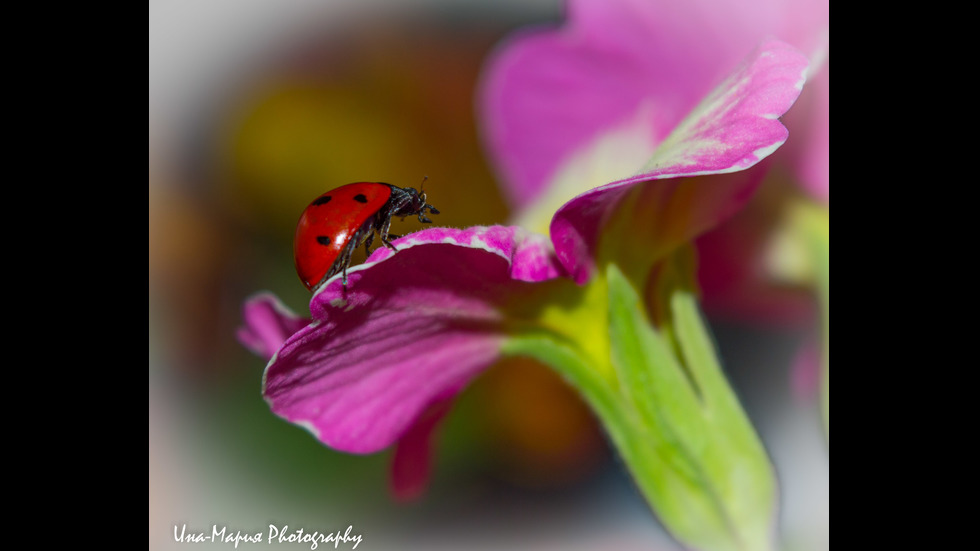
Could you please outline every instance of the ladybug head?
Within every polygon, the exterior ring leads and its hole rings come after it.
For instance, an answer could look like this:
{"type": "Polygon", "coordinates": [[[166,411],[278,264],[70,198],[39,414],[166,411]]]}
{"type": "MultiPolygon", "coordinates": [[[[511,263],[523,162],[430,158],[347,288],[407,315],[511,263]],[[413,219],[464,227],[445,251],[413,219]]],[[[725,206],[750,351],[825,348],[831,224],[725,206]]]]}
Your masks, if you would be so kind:
{"type": "Polygon", "coordinates": [[[418,191],[412,188],[407,188],[411,195],[411,210],[413,214],[417,213],[419,221],[423,223],[433,223],[426,215],[427,211],[433,214],[439,214],[440,212],[433,206],[427,203],[427,196],[423,189],[418,191]]]}
{"type": "Polygon", "coordinates": [[[428,213],[439,214],[439,210],[427,203],[427,196],[423,189],[418,190],[411,188],[399,188],[392,185],[393,195],[390,201],[391,209],[388,216],[398,216],[402,218],[409,216],[417,215],[420,222],[425,223],[429,223],[433,222],[425,215],[428,213]]]}

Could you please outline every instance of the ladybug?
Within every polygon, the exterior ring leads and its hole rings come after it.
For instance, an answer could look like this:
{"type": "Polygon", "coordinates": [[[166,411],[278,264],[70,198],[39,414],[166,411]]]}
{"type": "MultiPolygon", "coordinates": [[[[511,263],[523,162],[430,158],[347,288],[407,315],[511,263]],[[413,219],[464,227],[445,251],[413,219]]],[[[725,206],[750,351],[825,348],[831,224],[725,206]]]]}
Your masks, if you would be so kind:
{"type": "Polygon", "coordinates": [[[327,280],[339,272],[343,272],[343,285],[347,285],[347,272],[353,251],[363,243],[368,254],[376,232],[385,246],[398,251],[389,240],[400,237],[389,233],[392,217],[418,216],[420,223],[432,223],[425,213],[439,214],[438,210],[427,202],[425,191],[409,188],[403,188],[380,182],[357,182],[338,187],[319,196],[306,207],[299,220],[294,239],[294,255],[297,272],[302,282],[313,293],[327,280]]]}

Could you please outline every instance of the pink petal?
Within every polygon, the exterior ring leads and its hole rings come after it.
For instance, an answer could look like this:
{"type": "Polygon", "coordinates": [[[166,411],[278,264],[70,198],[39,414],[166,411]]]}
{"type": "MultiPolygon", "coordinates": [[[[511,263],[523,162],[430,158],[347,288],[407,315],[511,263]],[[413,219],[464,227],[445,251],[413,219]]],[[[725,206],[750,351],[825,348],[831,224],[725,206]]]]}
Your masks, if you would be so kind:
{"type": "Polygon", "coordinates": [[[269,293],[261,293],[248,298],[243,305],[243,316],[245,324],[237,330],[237,337],[239,341],[257,355],[266,359],[270,359],[288,338],[309,323],[309,318],[299,316],[290,311],[278,298],[269,293]]]}
{"type": "Polygon", "coordinates": [[[787,115],[786,122],[793,134],[787,145],[789,160],[802,187],[814,198],[829,205],[829,63],[826,63],[812,79],[808,79],[807,85],[796,105],[787,115]]]}
{"type": "MultiPolygon", "coordinates": [[[[513,202],[522,208],[545,192],[558,171],[570,158],[600,135],[636,117],[643,117],[652,147],[660,143],[720,80],[769,34],[811,51],[828,22],[826,1],[789,2],[784,0],[726,1],[670,0],[571,0],[567,23],[560,29],[540,29],[516,35],[490,59],[485,73],[480,102],[485,138],[513,202]]],[[[618,180],[634,174],[638,166],[621,166],[621,171],[600,183],[618,180]]]]}
{"type": "Polygon", "coordinates": [[[765,323],[780,326],[794,325],[801,326],[812,322],[814,311],[813,297],[809,291],[774,281],[766,257],[775,222],[766,201],[752,201],[748,206],[726,222],[700,236],[696,242],[698,253],[698,280],[700,291],[700,304],[711,318],[739,321],[751,320],[756,323],[765,323]]]}
{"type": "Polygon", "coordinates": [[[346,290],[339,276],[326,283],[311,301],[312,323],[289,338],[267,367],[264,379],[264,395],[275,413],[310,430],[326,445],[353,453],[371,453],[387,447],[397,440],[429,405],[452,397],[480,372],[496,360],[504,338],[502,305],[516,292],[526,290],[531,283],[557,277],[562,273],[546,238],[515,227],[494,226],[465,229],[433,228],[397,240],[398,253],[380,247],[365,263],[349,270],[346,290]]]}
{"type": "Polygon", "coordinates": [[[392,458],[391,469],[391,491],[395,498],[403,502],[413,501],[421,497],[427,487],[432,468],[432,461],[434,432],[450,409],[451,401],[445,400],[431,405],[398,441],[392,458]]]}
{"type": "Polygon", "coordinates": [[[659,186],[663,189],[643,190],[645,200],[658,201],[652,208],[651,222],[664,227],[650,247],[662,252],[679,243],[691,240],[733,214],[747,201],[758,182],[758,174],[738,174],[687,181],[671,180],[675,177],[727,173],[747,169],[771,153],[785,141],[788,132],[778,119],[792,104],[801,91],[807,59],[791,47],[778,41],[766,41],[753,56],[691,113],[660,146],[650,161],[640,174],[583,193],[560,208],[551,222],[551,234],[558,257],[577,282],[587,281],[594,269],[594,253],[600,230],[621,200],[636,185],[659,186]]]}

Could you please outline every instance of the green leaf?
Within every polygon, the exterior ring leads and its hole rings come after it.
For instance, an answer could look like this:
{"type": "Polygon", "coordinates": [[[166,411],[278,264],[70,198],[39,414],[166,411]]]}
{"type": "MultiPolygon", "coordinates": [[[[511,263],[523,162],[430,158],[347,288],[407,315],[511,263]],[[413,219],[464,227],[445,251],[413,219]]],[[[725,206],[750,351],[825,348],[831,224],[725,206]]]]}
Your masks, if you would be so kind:
{"type": "Polygon", "coordinates": [[[775,478],[765,451],[722,373],[699,314],[693,294],[686,287],[690,277],[676,266],[682,261],[677,255],[667,260],[660,277],[666,278],[665,292],[671,315],[664,330],[657,332],[647,318],[646,307],[632,283],[625,278],[615,264],[609,264],[608,274],[612,363],[621,380],[620,393],[627,398],[640,426],[632,429],[643,439],[646,449],[639,452],[633,473],[663,524],[685,545],[701,549],[769,549],[772,545],[775,505],[775,478]]]}
{"type": "Polygon", "coordinates": [[[776,483],[772,466],[761,442],[725,376],[715,354],[713,343],[707,332],[693,292],[678,289],[671,298],[675,334],[686,365],[699,387],[703,402],[703,416],[706,425],[704,434],[711,436],[702,440],[700,451],[701,462],[715,494],[724,505],[728,519],[739,531],[739,536],[748,549],[766,548],[774,530],[776,501],[776,483]]]}

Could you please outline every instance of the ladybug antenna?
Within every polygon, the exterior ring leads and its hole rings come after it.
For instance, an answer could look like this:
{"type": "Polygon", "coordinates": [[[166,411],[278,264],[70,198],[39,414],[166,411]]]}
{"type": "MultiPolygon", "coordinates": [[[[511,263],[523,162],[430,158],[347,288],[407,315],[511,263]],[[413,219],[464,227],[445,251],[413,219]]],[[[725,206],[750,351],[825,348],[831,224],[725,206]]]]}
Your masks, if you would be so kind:
{"type": "Polygon", "coordinates": [[[424,216],[425,211],[427,210],[433,214],[439,214],[439,211],[434,206],[427,204],[427,197],[424,191],[424,185],[428,178],[426,174],[420,184],[419,193],[419,197],[422,202],[420,221],[427,223],[431,223],[431,220],[424,216]]]}
{"type": "Polygon", "coordinates": [[[422,200],[423,206],[426,202],[426,195],[424,191],[424,185],[428,178],[428,176],[424,174],[422,182],[420,184],[418,196],[422,200]]]}

